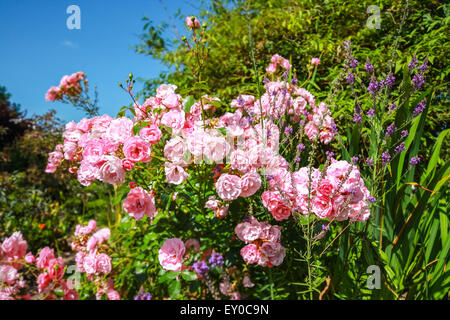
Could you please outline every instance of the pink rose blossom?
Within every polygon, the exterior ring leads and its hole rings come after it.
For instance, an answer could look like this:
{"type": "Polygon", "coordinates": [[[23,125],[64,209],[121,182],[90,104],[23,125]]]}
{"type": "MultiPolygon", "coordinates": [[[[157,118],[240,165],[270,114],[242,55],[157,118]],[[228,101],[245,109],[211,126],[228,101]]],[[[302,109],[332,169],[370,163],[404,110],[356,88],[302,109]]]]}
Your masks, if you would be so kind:
{"type": "Polygon", "coordinates": [[[251,264],[256,263],[260,260],[261,254],[257,246],[253,244],[249,244],[245,246],[240,250],[240,253],[245,262],[246,262],[251,264]]]}
{"type": "Polygon", "coordinates": [[[141,187],[137,187],[132,189],[131,189],[123,203],[123,207],[126,212],[133,217],[138,220],[142,219],[145,214],[150,218],[153,218],[156,214],[156,210],[154,197],[149,193],[141,187]]]}
{"type": "Polygon", "coordinates": [[[123,147],[123,151],[126,158],[134,162],[146,162],[150,161],[151,157],[151,145],[147,142],[139,137],[135,136],[130,138],[126,140],[123,147]]]}
{"type": "Polygon", "coordinates": [[[173,238],[165,241],[164,245],[160,248],[158,257],[161,265],[165,270],[180,271],[181,269],[183,258],[185,251],[185,247],[183,241],[177,238],[173,238]]]}
{"type": "Polygon", "coordinates": [[[178,185],[184,182],[188,178],[189,174],[180,166],[169,162],[165,162],[165,167],[166,181],[169,183],[173,184],[178,185]]]}
{"type": "Polygon", "coordinates": [[[320,59],[316,57],[313,57],[311,61],[311,64],[314,65],[318,66],[320,62],[320,59]]]}
{"type": "Polygon", "coordinates": [[[105,274],[109,274],[111,271],[111,259],[108,255],[104,253],[100,253],[100,254],[96,256],[96,267],[97,273],[101,274],[101,273],[105,274]]]}
{"type": "Polygon", "coordinates": [[[261,186],[261,179],[260,175],[256,172],[250,172],[245,174],[245,175],[241,177],[241,192],[240,196],[244,197],[248,197],[251,196],[257,192],[261,186]]]}
{"type": "Polygon", "coordinates": [[[114,184],[120,184],[124,182],[125,178],[125,171],[122,165],[122,160],[115,156],[111,155],[106,155],[108,156],[104,156],[102,160],[106,162],[100,167],[99,172],[99,180],[107,183],[114,184]]]}
{"type": "Polygon", "coordinates": [[[149,126],[142,128],[139,133],[140,137],[146,141],[152,144],[156,144],[161,138],[162,137],[162,133],[160,129],[155,125],[153,124],[149,126]]]}
{"type": "Polygon", "coordinates": [[[126,117],[120,117],[122,118],[115,119],[111,121],[109,126],[106,132],[105,137],[109,139],[115,143],[123,143],[129,138],[133,136],[133,124],[132,120],[126,117]]]}
{"type": "Polygon", "coordinates": [[[217,193],[221,199],[225,201],[229,201],[237,199],[241,193],[241,180],[238,176],[229,174],[222,174],[217,181],[215,185],[217,193]]]}

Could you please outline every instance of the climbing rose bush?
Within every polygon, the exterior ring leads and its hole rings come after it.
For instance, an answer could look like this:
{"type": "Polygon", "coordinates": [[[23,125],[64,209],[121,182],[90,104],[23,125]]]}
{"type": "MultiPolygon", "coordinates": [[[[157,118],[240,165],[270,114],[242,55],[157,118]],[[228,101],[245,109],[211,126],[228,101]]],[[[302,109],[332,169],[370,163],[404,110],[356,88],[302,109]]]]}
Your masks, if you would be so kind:
{"type": "MultiPolygon", "coordinates": [[[[205,251],[199,258],[199,241],[195,239],[183,240],[179,237],[166,237],[159,246],[156,262],[163,274],[175,273],[173,277],[162,277],[179,282],[179,275],[183,274],[184,278],[201,280],[215,299],[222,297],[237,299],[242,298],[236,284],[243,290],[254,286],[247,271],[250,265],[266,268],[276,268],[283,264],[289,252],[284,245],[283,226],[271,224],[267,219],[271,217],[275,222],[296,224],[304,215],[328,223],[343,221],[364,222],[370,217],[370,194],[356,164],[337,159],[328,151],[323,163],[316,162],[317,167],[312,166],[314,154],[334,141],[337,131],[336,125],[327,104],[317,101],[312,93],[298,85],[288,60],[277,54],[271,58],[263,84],[264,92],[258,97],[248,94],[240,94],[227,106],[217,97],[204,94],[196,101],[193,96],[181,96],[174,84],[162,84],[156,90],[156,95],[148,98],[142,104],[134,99],[130,108],[133,118],[126,117],[123,112],[115,119],[106,114],[68,123],[63,133],[63,141],[49,154],[46,172],[53,173],[61,166],[75,175],[80,184],[88,186],[97,181],[129,190],[121,198],[122,211],[137,222],[148,218],[151,225],[160,223],[161,215],[168,216],[167,189],[176,190],[169,198],[175,202],[181,200],[193,211],[184,213],[190,215],[213,213],[213,217],[228,222],[237,239],[243,242],[239,250],[240,264],[247,265],[241,274],[224,267],[224,257],[215,253],[210,263],[205,258],[214,251],[205,251]],[[233,204],[245,200],[250,206],[249,211],[236,222],[233,204]],[[255,217],[252,207],[259,204],[269,215],[255,217]],[[301,157],[308,145],[309,153],[308,163],[302,167],[301,157]],[[286,144],[291,147],[289,153],[285,153],[286,144]]],[[[110,228],[97,229],[96,221],[90,221],[87,226],[77,226],[72,244],[76,257],[78,271],[86,274],[86,279],[94,284],[96,298],[120,299],[120,293],[114,289],[114,265],[107,242],[111,235],[110,228]]],[[[191,29],[199,28],[194,18],[187,21],[191,29]]],[[[133,97],[130,79],[125,90],[133,97]]]]}

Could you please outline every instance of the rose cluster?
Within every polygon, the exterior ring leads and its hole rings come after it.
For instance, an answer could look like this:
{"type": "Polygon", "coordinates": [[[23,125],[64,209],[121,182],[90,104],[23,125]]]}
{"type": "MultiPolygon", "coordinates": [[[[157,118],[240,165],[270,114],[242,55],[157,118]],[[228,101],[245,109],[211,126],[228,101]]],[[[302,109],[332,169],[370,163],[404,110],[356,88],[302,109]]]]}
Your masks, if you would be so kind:
{"type": "Polygon", "coordinates": [[[152,144],[157,142],[161,136],[158,128],[150,126],[142,129],[139,135],[133,135],[133,121],[126,117],[114,119],[107,115],[103,115],[88,119],[84,118],[78,124],[73,121],[67,124],[63,133],[64,143],[56,146],[55,151],[49,154],[46,172],[53,173],[64,159],[70,162],[69,172],[77,173],[77,179],[82,185],[87,186],[97,179],[112,184],[120,184],[125,181],[125,170],[131,170],[136,163],[150,161],[152,144]]]}
{"type": "Polygon", "coordinates": [[[27,242],[23,238],[21,232],[14,232],[11,236],[5,239],[0,245],[0,300],[7,300],[24,299],[29,300],[33,297],[28,293],[23,292],[30,287],[29,286],[20,272],[23,268],[25,271],[36,270],[39,274],[36,280],[37,284],[38,293],[48,300],[56,300],[58,296],[56,292],[61,291],[60,295],[63,300],[73,300],[78,299],[78,295],[64,278],[65,270],[65,266],[61,257],[55,257],[53,249],[46,247],[41,249],[37,258],[30,252],[26,253],[28,246],[27,242]]]}
{"type": "Polygon", "coordinates": [[[100,299],[105,293],[109,300],[120,300],[120,294],[114,289],[114,285],[111,279],[105,279],[105,276],[109,275],[112,269],[111,258],[106,252],[107,247],[105,243],[110,237],[110,228],[104,228],[97,230],[97,224],[95,220],[90,220],[86,226],[77,225],[76,228],[73,241],[71,245],[73,250],[77,252],[75,259],[78,271],[86,274],[88,280],[94,282],[97,287],[96,298],[100,299]]]}
{"type": "Polygon", "coordinates": [[[281,169],[273,174],[269,184],[271,188],[262,194],[263,204],[272,214],[276,220],[283,220],[288,218],[293,211],[298,211],[304,214],[314,214],[320,218],[340,221],[348,219],[359,221],[366,221],[370,215],[369,202],[370,193],[366,187],[357,167],[343,160],[339,161],[331,158],[331,162],[321,173],[320,169],[304,167],[292,173],[285,169],[281,169]]]}
{"type": "Polygon", "coordinates": [[[77,72],[70,75],[64,75],[60,81],[60,86],[52,86],[46,93],[45,97],[47,101],[51,101],[62,100],[64,96],[70,97],[74,97],[79,95],[82,91],[81,82],[86,77],[85,73],[81,72],[77,72]]]}
{"type": "Polygon", "coordinates": [[[254,217],[250,216],[246,220],[235,227],[235,233],[239,239],[247,244],[240,251],[241,255],[245,262],[252,264],[256,263],[261,266],[265,266],[269,267],[278,266],[282,263],[286,254],[286,249],[280,244],[281,232],[281,226],[273,226],[266,222],[260,222],[254,217]]]}

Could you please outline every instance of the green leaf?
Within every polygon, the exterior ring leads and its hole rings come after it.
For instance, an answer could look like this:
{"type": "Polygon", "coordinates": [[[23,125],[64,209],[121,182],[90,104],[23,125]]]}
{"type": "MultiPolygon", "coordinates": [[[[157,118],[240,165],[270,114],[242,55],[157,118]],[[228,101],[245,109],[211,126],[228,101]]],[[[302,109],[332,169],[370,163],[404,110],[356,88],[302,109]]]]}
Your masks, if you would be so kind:
{"type": "Polygon", "coordinates": [[[180,293],[181,285],[181,281],[179,280],[175,280],[177,281],[172,281],[169,285],[168,289],[169,291],[169,295],[171,299],[175,299],[180,293]]]}
{"type": "Polygon", "coordinates": [[[190,111],[191,106],[195,103],[194,97],[191,95],[190,95],[183,100],[182,104],[183,110],[186,112],[184,113],[189,113],[190,111]]]}
{"type": "Polygon", "coordinates": [[[187,281],[192,281],[197,280],[197,274],[194,272],[188,270],[184,270],[181,274],[182,278],[187,281]]]}
{"type": "Polygon", "coordinates": [[[180,275],[180,272],[170,271],[168,271],[161,276],[158,281],[159,283],[166,282],[169,280],[173,280],[174,279],[180,275]]]}

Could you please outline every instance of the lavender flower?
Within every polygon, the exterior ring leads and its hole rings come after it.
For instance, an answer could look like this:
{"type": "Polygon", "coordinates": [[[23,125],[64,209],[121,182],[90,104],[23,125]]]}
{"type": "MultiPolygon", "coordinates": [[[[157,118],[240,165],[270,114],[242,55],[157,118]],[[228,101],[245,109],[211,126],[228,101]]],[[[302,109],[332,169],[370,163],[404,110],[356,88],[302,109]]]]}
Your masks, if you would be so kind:
{"type": "Polygon", "coordinates": [[[293,160],[297,163],[299,163],[301,160],[301,158],[299,157],[297,157],[293,160]]]}
{"type": "Polygon", "coordinates": [[[361,115],[357,114],[355,114],[353,118],[353,122],[357,123],[361,123],[362,122],[362,118],[361,115]]]}
{"type": "Polygon", "coordinates": [[[395,148],[395,152],[397,153],[401,153],[401,152],[405,151],[405,143],[403,142],[395,148]]]}
{"type": "Polygon", "coordinates": [[[368,56],[366,62],[365,67],[365,71],[366,69],[367,73],[369,73],[373,72],[373,68],[374,69],[372,64],[371,64],[369,59],[368,56]]]}
{"type": "Polygon", "coordinates": [[[334,156],[334,152],[326,151],[326,153],[325,153],[328,159],[329,158],[333,158],[334,156]]]}
{"type": "Polygon", "coordinates": [[[373,109],[369,109],[367,112],[367,116],[370,118],[372,118],[375,114],[375,110],[373,109]]]}
{"type": "Polygon", "coordinates": [[[286,127],[284,131],[285,135],[291,135],[293,132],[293,128],[289,126],[287,127],[286,127]]]}
{"type": "Polygon", "coordinates": [[[373,203],[377,200],[376,197],[370,196],[367,198],[369,202],[373,203]]]}
{"type": "Polygon", "coordinates": [[[264,86],[265,85],[271,81],[266,77],[264,77],[263,82],[264,86]]]}
{"type": "Polygon", "coordinates": [[[390,156],[389,152],[385,151],[387,152],[382,153],[381,158],[383,166],[384,165],[386,165],[391,160],[391,156],[390,156]]]}
{"type": "Polygon", "coordinates": [[[291,84],[296,85],[298,83],[298,79],[295,77],[294,76],[291,80],[291,84]]]}
{"type": "Polygon", "coordinates": [[[353,84],[355,79],[354,76],[350,71],[346,77],[346,79],[349,84],[353,84]]]}
{"type": "Polygon", "coordinates": [[[211,266],[214,267],[225,264],[224,263],[224,261],[223,256],[218,253],[213,253],[210,257],[208,261],[211,266]]]}
{"type": "Polygon", "coordinates": [[[285,71],[282,75],[285,80],[286,78],[286,81],[289,77],[289,72],[287,71],[285,71]]]}
{"type": "Polygon", "coordinates": [[[428,54],[427,56],[424,60],[423,64],[418,67],[419,71],[423,73],[427,70],[428,64],[428,54]]]}
{"type": "Polygon", "coordinates": [[[134,300],[151,300],[152,298],[151,294],[149,293],[143,293],[136,295],[134,298],[134,300]]]}
{"type": "Polygon", "coordinates": [[[371,166],[373,166],[373,160],[371,158],[367,158],[366,161],[366,165],[371,166]]]}
{"type": "Polygon", "coordinates": [[[413,113],[414,116],[418,116],[421,112],[422,113],[426,106],[426,99],[423,99],[421,102],[420,101],[414,110],[413,113]]]}
{"type": "Polygon", "coordinates": [[[306,148],[301,142],[298,146],[297,144],[297,149],[301,152],[302,151],[306,148]]]}
{"type": "Polygon", "coordinates": [[[329,230],[330,226],[329,228],[329,225],[322,224],[322,230],[326,231],[329,230]]]}
{"type": "Polygon", "coordinates": [[[409,73],[411,74],[413,70],[413,68],[414,70],[418,62],[415,55],[414,55],[411,61],[408,66],[409,73]]]}
{"type": "Polygon", "coordinates": [[[373,76],[372,78],[367,89],[368,89],[368,90],[371,94],[372,95],[374,96],[378,90],[379,88],[379,84],[375,79],[373,76]]]}
{"type": "Polygon", "coordinates": [[[386,85],[389,87],[392,87],[395,83],[395,77],[394,75],[390,73],[387,77],[384,83],[386,85]]]}
{"type": "Polygon", "coordinates": [[[352,163],[355,164],[359,161],[359,158],[357,157],[352,157],[351,160],[352,163]]]}
{"type": "Polygon", "coordinates": [[[352,68],[356,68],[356,67],[358,64],[358,60],[357,60],[353,58],[351,58],[349,64],[350,67],[352,68]]]}
{"type": "Polygon", "coordinates": [[[424,85],[425,81],[424,77],[422,73],[416,73],[413,78],[412,81],[415,88],[419,90],[420,88],[424,85]]]}
{"type": "Polygon", "coordinates": [[[397,128],[396,129],[395,123],[393,123],[387,127],[385,135],[388,139],[392,134],[397,128]]]}
{"type": "Polygon", "coordinates": [[[392,104],[388,107],[390,111],[392,111],[396,109],[397,107],[398,106],[394,103],[392,104]]]}
{"type": "Polygon", "coordinates": [[[409,133],[407,130],[402,130],[401,134],[402,138],[404,138],[408,137],[409,133]]]}
{"type": "Polygon", "coordinates": [[[410,164],[413,165],[417,165],[420,161],[420,157],[416,156],[418,157],[412,157],[410,161],[410,164]]]}
{"type": "Polygon", "coordinates": [[[201,260],[202,261],[195,262],[192,266],[194,270],[197,274],[202,275],[206,274],[209,270],[209,268],[205,261],[201,260]]]}

